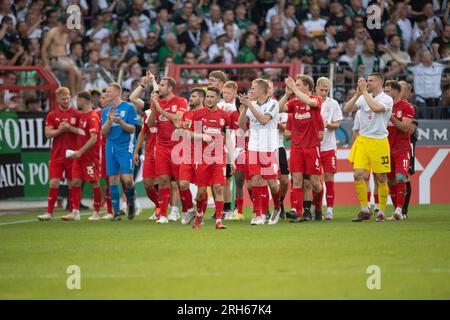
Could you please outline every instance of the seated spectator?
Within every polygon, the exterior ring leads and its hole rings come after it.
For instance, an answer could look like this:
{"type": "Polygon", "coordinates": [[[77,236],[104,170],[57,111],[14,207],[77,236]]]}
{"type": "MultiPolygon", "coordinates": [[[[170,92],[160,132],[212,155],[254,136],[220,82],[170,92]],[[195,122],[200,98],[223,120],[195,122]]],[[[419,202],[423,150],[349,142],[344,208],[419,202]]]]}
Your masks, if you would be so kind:
{"type": "Polygon", "coordinates": [[[84,64],[83,69],[84,72],[87,69],[91,69],[98,70],[99,68],[99,51],[94,49],[93,49],[88,52],[88,61],[84,64]]]}

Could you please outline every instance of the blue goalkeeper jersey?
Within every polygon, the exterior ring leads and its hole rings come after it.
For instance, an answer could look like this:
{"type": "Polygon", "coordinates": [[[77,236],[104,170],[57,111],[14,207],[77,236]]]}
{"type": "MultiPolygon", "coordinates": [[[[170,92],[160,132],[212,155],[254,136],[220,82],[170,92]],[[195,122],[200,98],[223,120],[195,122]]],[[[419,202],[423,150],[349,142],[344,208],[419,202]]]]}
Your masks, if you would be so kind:
{"type": "MultiPolygon", "coordinates": [[[[106,138],[106,147],[109,148],[113,147],[117,149],[127,150],[129,152],[134,152],[134,147],[136,143],[136,138],[134,133],[129,133],[122,129],[121,125],[112,122],[110,131],[106,138]]],[[[113,107],[112,104],[105,108],[102,112],[102,126],[105,124],[107,119],[110,108],[114,108],[116,112],[115,115],[117,117],[121,117],[127,124],[135,126],[138,122],[137,114],[135,109],[133,105],[127,102],[123,101],[116,107],[113,107]]]]}

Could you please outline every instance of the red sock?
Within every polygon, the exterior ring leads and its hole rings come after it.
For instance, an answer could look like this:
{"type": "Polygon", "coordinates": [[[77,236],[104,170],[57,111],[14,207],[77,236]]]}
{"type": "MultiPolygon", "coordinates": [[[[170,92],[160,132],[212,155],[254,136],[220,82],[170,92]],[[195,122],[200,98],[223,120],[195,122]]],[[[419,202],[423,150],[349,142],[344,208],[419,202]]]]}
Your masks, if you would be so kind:
{"type": "Polygon", "coordinates": [[[100,210],[102,199],[102,190],[100,186],[96,188],[93,188],[94,196],[94,202],[93,207],[94,205],[94,210],[95,212],[99,212],[100,210]]]}
{"type": "Polygon", "coordinates": [[[274,209],[277,210],[281,208],[281,192],[279,189],[278,192],[274,194],[272,192],[272,196],[274,205],[274,209]]]}
{"type": "Polygon", "coordinates": [[[222,219],[223,215],[223,206],[224,202],[222,201],[215,201],[216,218],[217,219],[222,219]]]}
{"type": "Polygon", "coordinates": [[[403,208],[407,191],[407,187],[405,182],[398,182],[397,184],[396,205],[395,207],[403,208]]]}
{"type": "Polygon", "coordinates": [[[105,189],[105,199],[107,206],[107,213],[112,214],[113,212],[112,208],[112,204],[110,194],[110,190],[109,186],[106,186],[105,189]]]}
{"type": "Polygon", "coordinates": [[[371,191],[367,192],[367,199],[370,204],[371,198],[371,192],[369,192],[371,191]]]}
{"type": "Polygon", "coordinates": [[[253,204],[254,200],[254,197],[253,190],[251,189],[247,189],[249,194],[250,199],[252,202],[253,204]]]}
{"type": "Polygon", "coordinates": [[[261,194],[261,206],[262,214],[266,214],[268,212],[269,206],[269,191],[268,186],[262,186],[260,190],[261,194]]]}
{"type": "Polygon", "coordinates": [[[72,210],[79,210],[81,199],[81,186],[72,186],[71,190],[72,198],[72,210]]]}
{"type": "Polygon", "coordinates": [[[239,214],[242,214],[243,212],[243,199],[242,197],[240,198],[236,198],[235,200],[237,209],[239,214]]]}
{"type": "Polygon", "coordinates": [[[180,196],[182,204],[182,212],[186,212],[191,209],[193,208],[192,194],[190,190],[191,189],[183,190],[180,189],[180,196]]]}
{"type": "Polygon", "coordinates": [[[171,191],[170,188],[167,188],[163,189],[159,189],[159,200],[160,214],[163,216],[167,216],[167,208],[168,208],[171,191]]]}
{"type": "Polygon", "coordinates": [[[397,199],[398,190],[398,184],[394,185],[389,185],[389,191],[394,208],[398,207],[397,206],[398,197],[397,199]]]}
{"type": "Polygon", "coordinates": [[[374,193],[374,200],[375,204],[379,204],[378,194],[376,193],[374,193]]]}
{"type": "Polygon", "coordinates": [[[202,210],[203,214],[205,214],[208,206],[208,193],[206,193],[204,199],[203,198],[203,203],[202,210]]]}
{"type": "Polygon", "coordinates": [[[326,190],[326,194],[327,208],[333,208],[334,204],[335,191],[334,188],[334,181],[327,181],[326,183],[325,181],[326,190]]]}
{"type": "Polygon", "coordinates": [[[49,188],[48,195],[48,213],[53,214],[55,204],[57,200],[58,194],[58,188],[49,188]]]}
{"type": "Polygon", "coordinates": [[[297,216],[302,216],[303,202],[303,189],[301,188],[295,188],[291,190],[292,208],[293,206],[296,210],[297,216]]]}
{"type": "Polygon", "coordinates": [[[315,192],[313,189],[313,204],[315,207],[315,211],[320,211],[322,210],[323,194],[323,189],[319,192],[315,192]]]}
{"type": "Polygon", "coordinates": [[[261,216],[262,211],[261,192],[262,192],[261,187],[257,186],[253,186],[252,188],[253,204],[254,212],[256,216],[261,216]]]}
{"type": "Polygon", "coordinates": [[[146,193],[149,199],[155,204],[155,208],[159,208],[159,197],[158,192],[154,187],[150,189],[146,189],[146,193]]]}

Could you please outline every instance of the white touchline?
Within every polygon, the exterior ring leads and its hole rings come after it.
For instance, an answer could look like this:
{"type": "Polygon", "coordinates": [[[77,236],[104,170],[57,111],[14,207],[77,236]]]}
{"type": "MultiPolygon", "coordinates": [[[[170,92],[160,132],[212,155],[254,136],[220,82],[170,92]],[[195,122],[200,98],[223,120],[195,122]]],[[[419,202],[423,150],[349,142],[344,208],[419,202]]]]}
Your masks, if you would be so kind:
{"type": "MultiPolygon", "coordinates": [[[[41,221],[39,221],[36,219],[30,219],[28,220],[20,220],[8,222],[2,223],[0,223],[0,226],[5,225],[9,225],[25,223],[32,222],[36,222],[45,223],[41,221]]],[[[86,216],[91,214],[89,213],[82,213],[84,214],[80,214],[80,216],[86,216]]],[[[61,218],[59,217],[60,216],[56,217],[53,219],[61,218]]]]}

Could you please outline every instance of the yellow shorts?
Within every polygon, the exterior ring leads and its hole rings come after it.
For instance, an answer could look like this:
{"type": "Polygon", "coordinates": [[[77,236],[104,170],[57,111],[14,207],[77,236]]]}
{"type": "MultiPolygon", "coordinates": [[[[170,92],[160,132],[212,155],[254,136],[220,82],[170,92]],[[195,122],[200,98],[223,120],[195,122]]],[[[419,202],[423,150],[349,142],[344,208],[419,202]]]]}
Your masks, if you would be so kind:
{"type": "Polygon", "coordinates": [[[390,158],[390,150],[389,143],[387,138],[381,139],[376,139],[363,136],[358,136],[352,146],[349,157],[349,161],[353,164],[353,169],[364,169],[370,172],[377,173],[387,173],[391,171],[390,158]]]}

